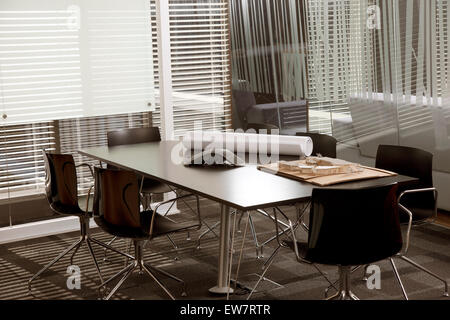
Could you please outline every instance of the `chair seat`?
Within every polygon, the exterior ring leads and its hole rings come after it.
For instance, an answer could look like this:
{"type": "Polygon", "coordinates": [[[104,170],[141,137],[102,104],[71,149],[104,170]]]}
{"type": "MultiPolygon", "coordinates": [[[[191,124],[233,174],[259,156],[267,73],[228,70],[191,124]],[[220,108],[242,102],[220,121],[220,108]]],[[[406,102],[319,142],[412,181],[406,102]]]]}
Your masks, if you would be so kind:
{"type": "Polygon", "coordinates": [[[161,182],[157,180],[151,179],[146,178],[145,180],[144,178],[144,184],[142,189],[142,193],[147,194],[158,194],[170,192],[173,190],[165,183],[161,182]]]}
{"type": "MultiPolygon", "coordinates": [[[[167,184],[154,179],[146,178],[144,178],[144,184],[142,189],[142,193],[147,194],[158,194],[165,193],[173,191],[172,190],[167,184]]],[[[120,169],[116,167],[108,164],[107,167],[109,169],[115,169],[119,170],[120,169]]]]}
{"type": "MultiPolygon", "coordinates": [[[[150,238],[149,231],[151,221],[154,211],[143,211],[140,216],[141,220],[141,228],[121,226],[123,225],[118,226],[110,223],[102,217],[94,217],[95,222],[105,231],[115,236],[119,237],[137,239],[146,239],[150,238]]],[[[190,222],[184,223],[176,223],[158,214],[155,219],[155,225],[153,229],[153,238],[177,232],[192,230],[200,228],[198,224],[190,222]]]]}
{"type": "MultiPolygon", "coordinates": [[[[56,202],[51,204],[50,203],[50,208],[56,213],[60,215],[78,216],[79,217],[86,215],[87,214],[81,208],[80,206],[74,206],[64,205],[56,202]]],[[[92,217],[92,211],[87,212],[88,217],[92,217]]]]}
{"type": "MultiPolygon", "coordinates": [[[[392,246],[392,251],[387,253],[379,254],[380,253],[375,253],[370,256],[365,255],[357,256],[346,256],[336,255],[334,252],[325,257],[321,258],[315,254],[313,249],[309,249],[307,243],[297,241],[297,247],[299,252],[299,256],[306,261],[313,263],[318,263],[326,265],[348,265],[352,266],[368,264],[383,260],[394,255],[401,250],[402,244],[398,243],[396,246],[392,246]]],[[[285,240],[282,242],[292,250],[295,251],[294,244],[292,240],[285,240]]]]}

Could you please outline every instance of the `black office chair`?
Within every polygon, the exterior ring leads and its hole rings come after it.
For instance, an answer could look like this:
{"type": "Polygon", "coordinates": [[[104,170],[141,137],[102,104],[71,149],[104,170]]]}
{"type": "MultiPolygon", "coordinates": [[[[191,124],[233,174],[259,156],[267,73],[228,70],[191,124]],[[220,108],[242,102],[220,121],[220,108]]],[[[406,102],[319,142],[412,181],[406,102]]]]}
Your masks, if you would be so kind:
{"type": "MultiPolygon", "coordinates": [[[[414,184],[402,186],[399,190],[399,202],[402,206],[404,210],[400,213],[400,220],[402,224],[409,223],[409,215],[412,215],[412,225],[415,226],[433,222],[437,216],[437,191],[433,186],[432,170],[433,154],[420,149],[410,147],[393,145],[379,145],[376,158],[376,167],[382,169],[392,171],[404,175],[419,178],[418,182],[414,184]]],[[[407,257],[406,257],[408,245],[405,250],[396,256],[441,281],[444,283],[444,296],[448,296],[448,284],[446,280],[407,257]]],[[[391,263],[405,299],[409,299],[394,263],[391,263]]],[[[406,240],[409,245],[409,231],[406,240]]]]}
{"type": "MultiPolygon", "coordinates": [[[[162,141],[158,127],[149,127],[147,128],[130,128],[111,131],[107,132],[107,137],[108,147],[112,147],[116,146],[152,142],[157,142],[162,141]]],[[[166,184],[154,179],[145,178],[141,187],[141,192],[144,196],[144,203],[145,209],[148,209],[152,201],[152,195],[167,193],[174,190],[166,184]]],[[[108,165],[108,169],[113,167],[108,165]]]]}
{"type": "MultiPolygon", "coordinates": [[[[198,215],[198,223],[175,223],[163,216],[156,213],[159,206],[167,202],[162,202],[153,210],[140,211],[140,197],[139,193],[140,183],[135,173],[123,170],[95,168],[95,190],[93,211],[96,223],[105,231],[116,237],[127,238],[133,241],[135,252],[134,257],[130,257],[132,261],[123,269],[100,285],[99,289],[105,287],[109,283],[122,276],[115,286],[104,299],[109,300],[134,270],[138,269],[142,272],[144,271],[173,299],[175,298],[156,276],[155,272],[162,274],[182,284],[182,296],[186,296],[186,291],[184,281],[167,272],[149,265],[143,261],[143,249],[144,243],[154,238],[178,232],[185,232],[199,229],[201,225],[200,215],[198,215]]],[[[193,195],[184,195],[169,201],[174,201],[193,195]]]]}
{"type": "MultiPolygon", "coordinates": [[[[303,136],[310,137],[313,142],[313,148],[312,155],[319,155],[325,157],[336,158],[337,152],[336,153],[337,144],[337,140],[333,137],[328,135],[316,133],[309,133],[297,132],[295,136],[303,136]]],[[[309,203],[304,203],[303,205],[299,203],[296,207],[297,215],[297,220],[296,224],[301,226],[307,232],[309,228],[303,220],[303,216],[308,210],[309,203]]],[[[257,247],[260,250],[257,250],[257,257],[263,257],[263,247],[268,243],[273,240],[274,240],[275,236],[272,237],[260,244],[258,242],[253,224],[250,218],[250,223],[251,231],[257,247]]],[[[267,260],[265,264],[269,264],[276,254],[280,247],[278,247],[271,255],[267,260]]],[[[284,224],[285,229],[280,231],[283,235],[286,231],[288,226],[283,223],[285,222],[279,221],[282,225],[284,224]]],[[[270,215],[264,210],[256,210],[267,217],[270,215]]],[[[280,211],[277,207],[275,210],[280,211]]]]}
{"type": "MultiPolygon", "coordinates": [[[[157,142],[161,141],[160,131],[158,127],[148,127],[144,128],[129,128],[112,131],[107,132],[107,139],[109,147],[134,144],[152,142],[157,142]]],[[[174,192],[179,197],[180,190],[154,179],[140,177],[141,184],[140,191],[142,195],[142,202],[145,210],[150,210],[150,207],[154,196],[170,192],[174,192]]],[[[178,250],[178,246],[169,235],[166,236],[176,250],[178,250]]],[[[165,215],[169,212],[175,202],[170,202],[171,204],[163,215],[165,215]]],[[[200,212],[199,201],[197,198],[197,211],[200,212]]],[[[117,238],[113,238],[107,245],[111,245],[117,238]]],[[[188,208],[194,212],[195,212],[189,204],[185,203],[188,208]]],[[[107,168],[115,168],[112,166],[108,165],[107,168]]],[[[190,235],[188,234],[187,238],[190,239],[190,235]]],[[[106,250],[105,252],[105,260],[106,258],[106,250]]]]}
{"type": "Polygon", "coordinates": [[[338,189],[334,188],[314,189],[312,194],[310,214],[310,231],[308,237],[308,243],[298,242],[295,238],[295,229],[291,231],[292,238],[282,243],[294,251],[299,262],[314,263],[338,266],[340,276],[338,293],[328,299],[348,299],[355,300],[359,299],[352,292],[350,286],[350,275],[351,267],[373,263],[387,258],[391,260],[402,248],[402,238],[398,213],[397,196],[397,183],[360,189],[338,189]]]}
{"type": "Polygon", "coordinates": [[[324,157],[336,158],[337,154],[336,150],[337,146],[337,140],[333,137],[325,134],[297,132],[295,136],[306,136],[311,138],[313,142],[313,149],[312,154],[313,156],[320,155],[324,157]]]}
{"type": "Polygon", "coordinates": [[[91,190],[89,190],[86,203],[86,207],[84,210],[80,208],[78,201],[76,167],[87,166],[93,175],[91,167],[87,164],[75,165],[72,155],[68,154],[51,154],[43,151],[43,155],[45,167],[45,186],[46,196],[51,209],[57,214],[67,216],[75,216],[79,218],[80,224],[80,239],[75,242],[62,252],[58,256],[39,271],[28,282],[29,289],[31,292],[31,283],[34,280],[72,250],[74,250],[70,258],[70,264],[73,264],[73,259],[79,248],[84,244],[86,244],[99,276],[100,280],[103,281],[100,270],[91,245],[91,241],[118,253],[116,250],[91,237],[88,232],[89,228],[89,221],[93,214],[89,209],[89,201],[91,190]]]}

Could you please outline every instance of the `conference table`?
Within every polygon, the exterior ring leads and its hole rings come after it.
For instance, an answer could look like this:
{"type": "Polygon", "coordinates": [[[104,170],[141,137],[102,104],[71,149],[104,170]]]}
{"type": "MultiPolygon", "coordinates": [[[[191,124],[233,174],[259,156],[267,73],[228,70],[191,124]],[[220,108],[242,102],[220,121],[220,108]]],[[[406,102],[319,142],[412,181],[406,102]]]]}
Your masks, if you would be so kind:
{"type": "MultiPolygon", "coordinates": [[[[224,294],[231,290],[228,286],[230,221],[230,209],[233,208],[244,212],[273,207],[294,204],[307,201],[311,198],[313,188],[318,187],[308,183],[285,178],[258,170],[256,165],[248,165],[241,167],[223,167],[185,166],[182,162],[182,144],[178,141],[162,141],[156,142],[109,147],[105,146],[84,149],[77,151],[81,154],[116,167],[133,171],[142,176],[155,179],[186,191],[212,200],[221,204],[220,225],[220,237],[218,259],[217,286],[209,289],[211,293],[224,294]]],[[[414,183],[418,179],[400,175],[339,184],[331,188],[362,188],[377,185],[396,182],[400,184],[414,183]]]]}

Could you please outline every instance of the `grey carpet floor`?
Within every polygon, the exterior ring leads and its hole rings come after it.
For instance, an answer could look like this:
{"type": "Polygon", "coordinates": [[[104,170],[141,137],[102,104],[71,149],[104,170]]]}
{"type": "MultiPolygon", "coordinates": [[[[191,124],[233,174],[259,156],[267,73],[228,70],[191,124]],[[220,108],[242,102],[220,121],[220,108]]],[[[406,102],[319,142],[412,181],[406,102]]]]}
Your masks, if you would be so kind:
{"type": "MultiPolygon", "coordinates": [[[[27,282],[30,277],[70,244],[79,238],[76,232],[12,243],[0,246],[0,299],[95,299],[99,297],[96,287],[100,282],[86,248],[80,249],[73,262],[81,269],[81,288],[72,290],[67,287],[69,256],[65,257],[33,283],[31,295],[28,291],[27,282]]],[[[207,235],[202,242],[200,249],[195,248],[198,235],[207,227],[203,227],[199,232],[191,233],[191,240],[186,240],[186,234],[177,234],[172,237],[179,247],[177,252],[166,238],[155,239],[149,245],[145,253],[145,261],[152,265],[169,271],[186,281],[188,290],[188,298],[181,298],[180,286],[168,278],[161,278],[177,299],[224,299],[224,297],[210,295],[207,289],[215,285],[216,279],[218,254],[218,239],[212,234],[207,235]]],[[[290,300],[323,299],[324,291],[328,284],[315,269],[308,265],[297,263],[293,253],[284,248],[280,250],[266,276],[268,280],[262,282],[252,299],[286,299],[290,300]]],[[[450,229],[436,225],[426,225],[413,229],[409,257],[450,281],[450,229]]],[[[399,270],[406,289],[411,299],[449,299],[443,297],[443,283],[402,261],[396,259],[399,270]]],[[[381,288],[369,290],[362,278],[362,271],[355,272],[352,277],[353,291],[362,299],[384,299],[395,300],[403,297],[388,261],[375,263],[381,268],[381,288]]],[[[243,286],[252,287],[258,278],[265,260],[276,247],[275,241],[265,247],[263,259],[257,259],[251,233],[247,232],[238,279],[243,286]]],[[[134,273],[113,298],[118,299],[167,299],[166,295],[148,276],[134,273]]],[[[112,253],[107,253],[107,260],[103,262],[104,250],[94,244],[94,250],[99,262],[104,279],[109,278],[123,267],[124,259],[112,253]]],[[[253,212],[259,241],[267,239],[273,235],[273,222],[253,212]]],[[[206,200],[202,200],[202,214],[205,220],[210,225],[218,220],[220,209],[218,205],[206,200]]],[[[243,232],[236,232],[233,260],[233,278],[236,270],[239,253],[243,238],[243,232]]],[[[338,278],[336,266],[319,266],[332,281],[338,278]]],[[[91,232],[96,239],[106,242],[113,238],[99,229],[95,229],[91,232]]],[[[240,289],[235,295],[231,295],[229,299],[245,299],[247,291],[240,289]]],[[[183,213],[173,218],[181,221],[192,218],[180,204],[183,213]]],[[[117,240],[113,246],[124,251],[127,243],[123,240],[117,240]]],[[[298,237],[306,239],[305,232],[298,231],[298,237]]],[[[244,229],[246,222],[245,215],[240,228],[244,229]]],[[[291,208],[285,207],[288,213],[293,214],[291,208]]]]}

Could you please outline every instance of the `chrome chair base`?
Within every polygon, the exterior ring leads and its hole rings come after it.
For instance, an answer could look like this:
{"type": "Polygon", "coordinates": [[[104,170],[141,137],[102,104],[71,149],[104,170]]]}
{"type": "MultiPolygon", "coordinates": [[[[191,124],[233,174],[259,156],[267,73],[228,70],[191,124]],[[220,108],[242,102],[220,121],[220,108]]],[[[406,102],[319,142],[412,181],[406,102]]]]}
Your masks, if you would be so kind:
{"type": "MultiPolygon", "coordinates": [[[[443,297],[449,297],[448,282],[444,279],[438,275],[431,271],[409,258],[400,254],[395,257],[400,259],[410,264],[416,268],[422,271],[427,273],[431,276],[442,282],[444,285],[444,290],[443,297]]],[[[400,287],[405,300],[409,300],[408,294],[407,294],[396,265],[393,258],[389,258],[395,276],[398,283],[400,287]]],[[[366,273],[367,266],[365,266],[365,270],[364,275],[362,279],[363,281],[367,281],[367,271],[366,273]]]]}
{"type": "Polygon", "coordinates": [[[336,294],[326,299],[327,300],[360,300],[357,296],[350,291],[341,291],[336,294]]]}
{"type": "MultiPolygon", "coordinates": [[[[443,278],[424,267],[411,259],[403,255],[399,255],[395,257],[397,257],[410,264],[416,268],[426,273],[440,281],[444,284],[444,291],[443,296],[445,297],[449,297],[448,284],[448,282],[444,279],[443,278]]],[[[407,301],[408,297],[404,288],[403,284],[397,271],[396,270],[395,265],[392,260],[391,263],[398,282],[402,290],[404,296],[407,301]]]]}
{"type": "Polygon", "coordinates": [[[73,250],[73,252],[70,258],[70,264],[73,265],[73,259],[78,250],[83,244],[87,245],[90,255],[93,261],[100,279],[100,281],[103,281],[98,263],[95,257],[92,247],[91,243],[91,239],[88,232],[89,228],[89,217],[80,217],[80,239],[72,244],[62,252],[55,258],[49,263],[35,274],[32,277],[28,282],[28,289],[31,294],[31,285],[34,280],[51,267],[70,252],[73,250]]]}
{"type": "Polygon", "coordinates": [[[111,282],[121,277],[117,283],[114,287],[103,299],[108,300],[112,297],[135,270],[138,270],[140,274],[144,274],[144,271],[159,285],[170,298],[170,299],[175,300],[174,296],[172,294],[157,277],[155,273],[159,273],[178,282],[182,284],[182,290],[181,297],[187,297],[186,289],[186,285],[184,281],[175,276],[168,272],[145,263],[143,259],[143,249],[145,241],[139,240],[133,240],[135,251],[135,257],[131,257],[131,263],[107,280],[103,282],[98,288],[100,294],[102,294],[102,289],[106,289],[106,285],[111,282]]]}
{"type": "Polygon", "coordinates": [[[90,217],[80,217],[80,239],[75,242],[68,247],[49,263],[35,274],[28,282],[28,288],[30,295],[32,289],[31,285],[33,281],[46,271],[66,255],[73,250],[73,252],[70,258],[70,264],[73,265],[73,260],[80,247],[84,244],[86,245],[88,249],[95,266],[101,282],[103,281],[98,263],[93,251],[92,247],[92,243],[95,243],[105,248],[125,256],[129,258],[133,258],[132,256],[123,253],[91,237],[89,233],[89,225],[90,217]]]}
{"type": "Polygon", "coordinates": [[[215,229],[220,225],[220,221],[217,222],[210,226],[204,221],[203,220],[203,224],[205,224],[207,228],[208,229],[201,233],[197,239],[197,244],[196,248],[197,250],[201,249],[201,239],[205,236],[210,233],[213,233],[218,239],[219,237],[219,235],[213,230],[215,229]]]}
{"type": "Polygon", "coordinates": [[[338,292],[334,295],[328,298],[325,299],[328,300],[359,300],[359,299],[350,289],[350,276],[352,272],[351,267],[349,266],[339,266],[339,288],[338,292]]]}

